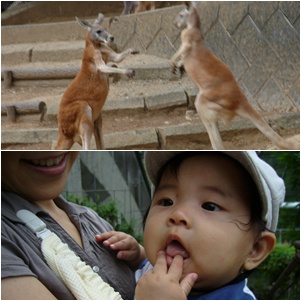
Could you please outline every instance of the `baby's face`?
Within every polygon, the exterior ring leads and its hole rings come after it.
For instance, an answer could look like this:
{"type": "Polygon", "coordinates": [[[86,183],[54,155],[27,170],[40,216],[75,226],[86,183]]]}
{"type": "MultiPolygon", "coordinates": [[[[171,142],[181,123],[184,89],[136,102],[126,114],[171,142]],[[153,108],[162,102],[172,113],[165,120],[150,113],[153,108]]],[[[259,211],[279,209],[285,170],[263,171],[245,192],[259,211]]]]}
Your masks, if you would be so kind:
{"type": "Polygon", "coordinates": [[[155,193],[147,219],[145,227],[144,244],[147,256],[153,265],[156,261],[158,252],[163,249],[166,253],[167,265],[171,264],[173,257],[180,254],[184,260],[183,276],[191,272],[196,272],[199,277],[193,289],[207,290],[219,287],[234,279],[241,271],[246,260],[251,256],[255,237],[254,231],[249,229],[250,215],[249,205],[250,199],[249,183],[250,179],[246,172],[237,163],[226,157],[208,153],[198,156],[190,157],[184,160],[180,167],[177,179],[168,171],[164,172],[155,193]]]}

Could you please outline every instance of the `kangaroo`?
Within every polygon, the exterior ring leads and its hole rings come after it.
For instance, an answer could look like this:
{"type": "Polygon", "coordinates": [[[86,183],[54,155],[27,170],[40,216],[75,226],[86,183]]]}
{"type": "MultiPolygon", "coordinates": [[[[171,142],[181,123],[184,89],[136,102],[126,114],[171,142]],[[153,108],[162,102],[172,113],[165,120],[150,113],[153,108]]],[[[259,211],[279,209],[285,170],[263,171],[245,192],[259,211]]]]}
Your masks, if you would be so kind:
{"type": "Polygon", "coordinates": [[[138,4],[138,1],[124,1],[123,4],[124,2],[124,7],[123,11],[121,15],[126,15],[134,13],[137,8],[138,4]]]}
{"type": "Polygon", "coordinates": [[[209,136],[213,149],[224,149],[223,143],[217,125],[217,120],[221,119],[226,125],[230,124],[235,115],[248,119],[268,138],[280,149],[298,149],[297,146],[281,137],[271,128],[251,105],[237,83],[229,67],[214,55],[206,46],[201,31],[201,26],[200,17],[194,1],[191,1],[179,14],[176,19],[176,24],[179,28],[183,29],[181,33],[181,45],[179,49],[170,60],[174,72],[179,68],[184,67],[187,74],[197,86],[199,89],[195,102],[195,106],[198,114],[205,126],[209,136]]]}
{"type": "Polygon", "coordinates": [[[121,15],[125,15],[133,13],[137,13],[146,11],[151,10],[155,10],[156,5],[155,1],[124,1],[124,9],[121,15]]]}
{"type": "Polygon", "coordinates": [[[111,49],[107,44],[113,42],[114,37],[110,34],[100,25],[104,18],[104,14],[100,14],[93,24],[87,21],[76,18],[77,22],[83,27],[88,29],[85,39],[86,43],[82,59],[81,69],[64,93],[61,100],[58,115],[58,119],[59,137],[55,149],[70,149],[75,142],[80,143],[85,150],[90,149],[90,140],[94,131],[94,135],[97,149],[104,149],[104,144],[102,130],[102,109],[106,100],[109,90],[109,81],[108,74],[113,73],[124,74],[131,78],[134,76],[134,71],[129,69],[121,69],[107,66],[108,61],[120,63],[127,55],[139,53],[136,50],[130,49],[118,54],[111,49]]]}
{"type": "Polygon", "coordinates": [[[143,12],[146,11],[151,10],[155,10],[156,4],[156,2],[154,1],[138,1],[138,5],[135,11],[135,13],[143,12]]]}

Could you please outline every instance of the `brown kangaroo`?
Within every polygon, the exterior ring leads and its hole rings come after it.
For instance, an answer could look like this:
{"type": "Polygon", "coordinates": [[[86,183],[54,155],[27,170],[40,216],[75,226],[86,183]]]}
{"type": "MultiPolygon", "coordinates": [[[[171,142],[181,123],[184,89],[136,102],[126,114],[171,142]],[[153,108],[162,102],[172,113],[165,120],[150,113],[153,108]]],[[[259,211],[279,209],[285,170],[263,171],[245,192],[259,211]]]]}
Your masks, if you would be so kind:
{"type": "Polygon", "coordinates": [[[151,10],[155,10],[156,5],[155,1],[124,1],[124,9],[121,15],[125,15],[133,13],[137,13],[146,11],[151,10]]]}
{"type": "Polygon", "coordinates": [[[94,131],[94,135],[97,149],[104,149],[104,144],[102,130],[102,109],[106,100],[109,90],[109,81],[108,74],[113,73],[125,74],[130,78],[134,76],[134,70],[114,68],[107,66],[108,61],[120,63],[127,55],[139,53],[131,48],[119,54],[111,49],[107,44],[113,42],[114,37],[110,34],[100,25],[104,18],[104,14],[99,14],[97,19],[93,24],[87,21],[76,18],[77,22],[83,27],[89,30],[86,35],[86,44],[83,55],[81,69],[77,75],[65,91],[61,100],[58,115],[58,119],[59,137],[55,149],[70,149],[75,142],[80,143],[85,150],[90,149],[90,140],[94,131]]]}
{"type": "Polygon", "coordinates": [[[217,120],[220,119],[227,125],[231,122],[235,115],[248,119],[267,137],[280,149],[298,149],[299,147],[281,137],[271,128],[251,105],[237,83],[229,67],[214,55],[206,46],[201,31],[201,24],[199,15],[195,5],[192,1],[187,3],[186,8],[180,12],[175,22],[179,28],[183,28],[181,35],[181,45],[179,49],[172,58],[170,62],[173,67],[173,71],[184,66],[185,70],[194,83],[198,86],[199,92],[195,101],[195,106],[198,113],[207,130],[213,149],[224,149],[223,143],[217,125],[217,120]],[[180,58],[179,63],[175,62],[180,58]]]}

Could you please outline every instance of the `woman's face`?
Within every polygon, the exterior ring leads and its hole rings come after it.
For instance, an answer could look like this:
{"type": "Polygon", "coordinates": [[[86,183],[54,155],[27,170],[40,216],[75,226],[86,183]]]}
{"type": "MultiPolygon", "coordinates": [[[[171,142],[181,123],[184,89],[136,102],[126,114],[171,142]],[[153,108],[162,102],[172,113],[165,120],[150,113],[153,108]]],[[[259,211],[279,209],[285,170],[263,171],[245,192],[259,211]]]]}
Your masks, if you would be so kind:
{"type": "Polygon", "coordinates": [[[78,156],[78,152],[36,151],[1,151],[1,166],[2,190],[9,191],[17,194],[32,202],[52,199],[56,197],[63,191],[70,171],[74,162],[78,156]]]}

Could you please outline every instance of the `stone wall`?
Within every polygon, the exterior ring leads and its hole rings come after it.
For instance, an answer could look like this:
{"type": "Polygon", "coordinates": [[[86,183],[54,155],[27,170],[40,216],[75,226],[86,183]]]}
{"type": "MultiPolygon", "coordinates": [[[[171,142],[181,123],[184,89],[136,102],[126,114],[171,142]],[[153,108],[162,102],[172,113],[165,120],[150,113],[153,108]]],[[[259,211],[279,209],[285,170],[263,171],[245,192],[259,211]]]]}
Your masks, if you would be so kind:
{"type": "MultiPolygon", "coordinates": [[[[300,101],[300,21],[300,1],[293,1],[231,2],[225,1],[221,2],[199,1],[198,8],[201,16],[202,28],[207,46],[230,67],[249,100],[256,108],[262,111],[270,111],[272,101],[274,110],[283,112],[294,111],[299,111],[300,101]]],[[[110,25],[110,32],[116,36],[120,49],[132,47],[137,48],[141,52],[166,58],[170,58],[180,46],[180,30],[173,24],[176,16],[183,7],[177,6],[156,11],[121,17],[110,25]]]]}

